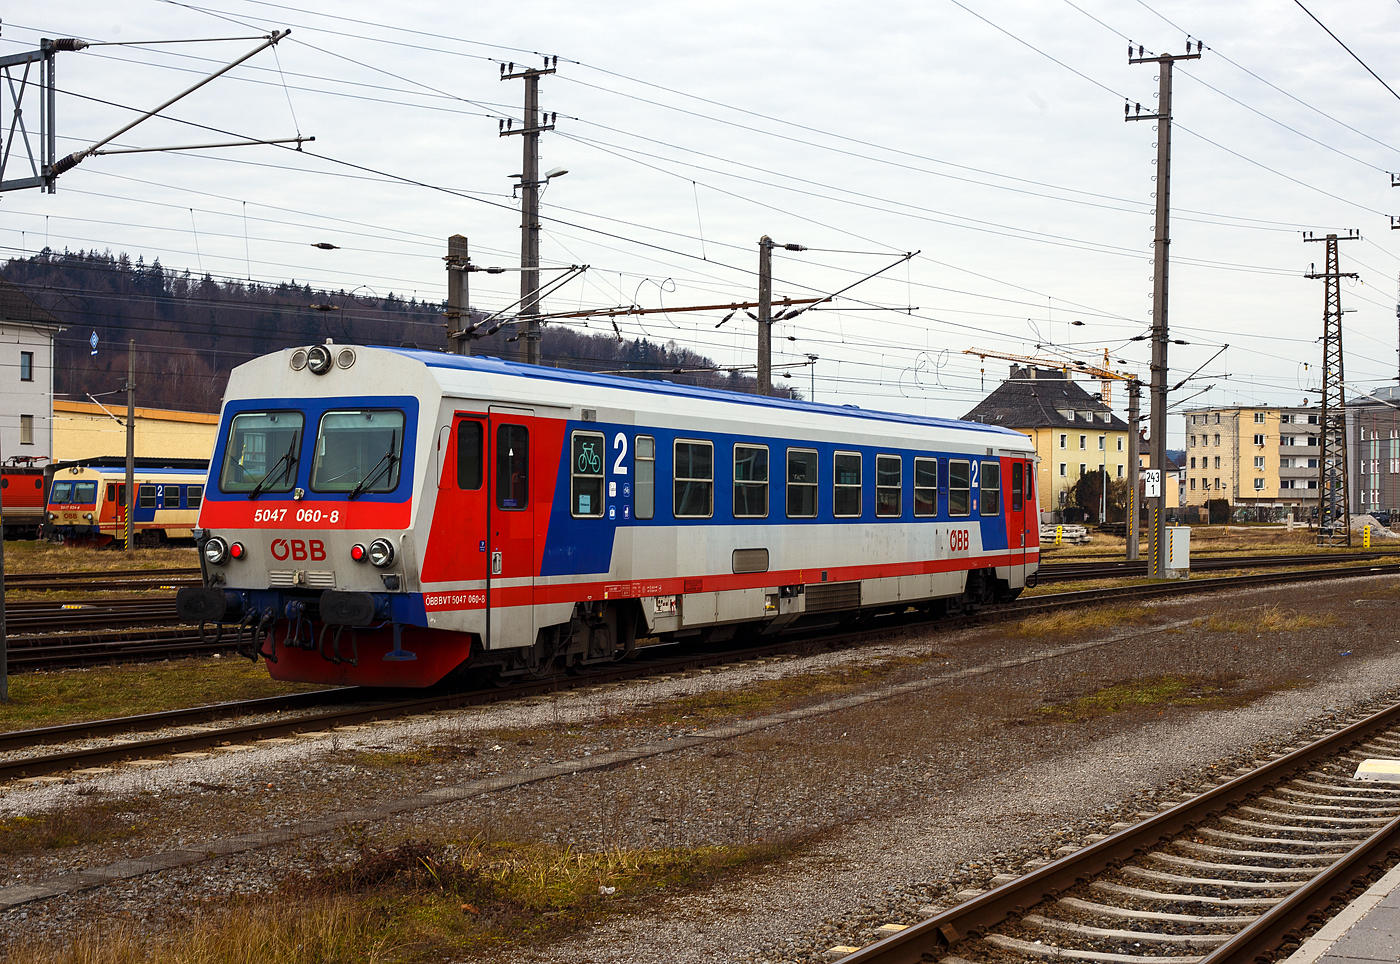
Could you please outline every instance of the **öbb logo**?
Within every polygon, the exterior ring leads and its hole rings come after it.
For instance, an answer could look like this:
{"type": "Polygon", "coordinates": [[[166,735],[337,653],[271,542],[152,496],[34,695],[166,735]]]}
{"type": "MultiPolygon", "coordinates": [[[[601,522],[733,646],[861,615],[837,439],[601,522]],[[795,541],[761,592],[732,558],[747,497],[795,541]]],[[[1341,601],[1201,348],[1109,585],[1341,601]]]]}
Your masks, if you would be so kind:
{"type": "Polygon", "coordinates": [[[271,542],[270,549],[273,558],[279,561],[286,561],[289,557],[294,561],[323,561],[327,558],[322,540],[309,540],[309,542],[298,539],[289,540],[283,539],[278,539],[271,542]]]}

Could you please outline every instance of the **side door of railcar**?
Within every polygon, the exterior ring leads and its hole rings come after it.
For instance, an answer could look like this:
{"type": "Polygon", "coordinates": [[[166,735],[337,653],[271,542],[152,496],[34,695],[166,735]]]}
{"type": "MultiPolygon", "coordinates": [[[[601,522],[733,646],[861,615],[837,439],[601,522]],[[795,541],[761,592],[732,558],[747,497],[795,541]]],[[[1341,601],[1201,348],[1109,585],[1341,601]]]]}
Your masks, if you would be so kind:
{"type": "MultiPolygon", "coordinates": [[[[487,443],[489,416],[484,412],[456,411],[449,423],[440,428],[437,444],[438,457],[436,502],[420,576],[425,584],[445,584],[443,594],[449,597],[448,610],[486,611],[487,605],[487,581],[489,573],[488,529],[489,519],[487,443]]],[[[483,645],[489,647],[488,627],[474,622],[470,624],[483,633],[483,645]]]]}
{"type": "Polygon", "coordinates": [[[1023,579],[1025,574],[1025,523],[1026,507],[1024,501],[1026,463],[1021,458],[1013,458],[1005,461],[1009,462],[1009,479],[1005,485],[1007,512],[1006,522],[1008,538],[1007,542],[1010,564],[1023,579]]]}
{"type": "Polygon", "coordinates": [[[532,475],[547,469],[535,463],[538,441],[533,410],[490,406],[488,421],[488,591],[489,646],[493,649],[534,645],[536,632],[534,598],[536,547],[535,512],[549,513],[549,506],[537,507],[531,496],[532,475]]]}

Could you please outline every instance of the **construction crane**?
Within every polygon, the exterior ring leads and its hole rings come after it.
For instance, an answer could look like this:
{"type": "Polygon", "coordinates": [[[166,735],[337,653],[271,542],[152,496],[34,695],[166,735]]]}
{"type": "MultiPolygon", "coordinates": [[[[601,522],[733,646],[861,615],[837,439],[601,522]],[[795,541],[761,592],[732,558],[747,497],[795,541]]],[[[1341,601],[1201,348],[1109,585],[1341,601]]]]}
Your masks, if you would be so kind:
{"type": "Polygon", "coordinates": [[[1067,374],[1077,372],[1098,380],[1101,384],[1101,398],[1105,406],[1112,407],[1112,382],[1117,381],[1131,382],[1138,380],[1134,373],[1111,370],[1108,350],[1103,350],[1103,366],[1092,365],[1082,361],[1050,356],[1030,356],[1011,353],[973,348],[962,353],[976,356],[984,362],[987,357],[1026,364],[1041,368],[1062,370],[1067,374]]]}

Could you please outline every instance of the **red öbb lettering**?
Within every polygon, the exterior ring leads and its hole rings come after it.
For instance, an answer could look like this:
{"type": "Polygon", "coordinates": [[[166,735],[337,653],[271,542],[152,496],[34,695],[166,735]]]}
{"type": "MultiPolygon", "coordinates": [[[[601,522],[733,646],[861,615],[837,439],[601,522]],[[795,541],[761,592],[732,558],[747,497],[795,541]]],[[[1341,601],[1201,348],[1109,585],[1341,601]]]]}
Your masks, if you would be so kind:
{"type": "Polygon", "coordinates": [[[326,558],[326,554],[322,540],[309,540],[309,547],[310,559],[313,561],[324,561],[326,558]]]}

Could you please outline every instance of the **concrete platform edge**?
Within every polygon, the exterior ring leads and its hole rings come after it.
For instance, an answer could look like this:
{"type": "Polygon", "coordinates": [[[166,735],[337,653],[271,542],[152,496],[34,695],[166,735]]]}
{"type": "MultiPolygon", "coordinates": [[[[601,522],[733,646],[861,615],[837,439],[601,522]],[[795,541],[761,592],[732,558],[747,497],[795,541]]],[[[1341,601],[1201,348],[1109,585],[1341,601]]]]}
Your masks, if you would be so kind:
{"type": "Polygon", "coordinates": [[[1363,894],[1328,922],[1296,951],[1284,960],[1284,964],[1314,964],[1326,954],[1337,940],[1343,936],[1391,893],[1400,887],[1400,866],[1393,868],[1363,894]]]}

